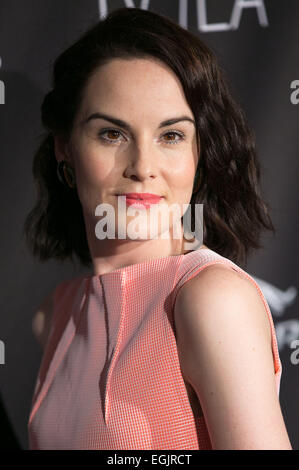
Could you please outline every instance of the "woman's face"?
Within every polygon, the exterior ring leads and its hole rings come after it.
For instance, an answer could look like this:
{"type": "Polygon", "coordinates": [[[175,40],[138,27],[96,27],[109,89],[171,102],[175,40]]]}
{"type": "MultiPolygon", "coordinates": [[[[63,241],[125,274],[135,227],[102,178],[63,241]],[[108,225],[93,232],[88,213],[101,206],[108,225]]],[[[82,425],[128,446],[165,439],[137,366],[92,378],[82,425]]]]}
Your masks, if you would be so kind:
{"type": "MultiPolygon", "coordinates": [[[[185,211],[182,205],[190,202],[198,159],[198,152],[194,117],[185,98],[181,83],[175,74],[163,63],[150,58],[138,59],[114,59],[102,66],[89,78],[80,107],[75,120],[70,141],[67,146],[67,158],[64,154],[63,159],[68,159],[74,168],[78,194],[82,205],[86,226],[89,233],[94,232],[99,218],[94,211],[99,204],[110,204],[114,209],[116,239],[119,224],[118,217],[118,195],[130,192],[147,193],[163,196],[159,204],[166,204],[168,208],[173,204],[178,204],[182,209],[180,219],[185,211]],[[174,120],[178,122],[166,123],[174,120]]],[[[163,220],[158,233],[164,231],[163,220]]],[[[129,216],[126,220],[126,224],[135,217],[129,216]]]]}

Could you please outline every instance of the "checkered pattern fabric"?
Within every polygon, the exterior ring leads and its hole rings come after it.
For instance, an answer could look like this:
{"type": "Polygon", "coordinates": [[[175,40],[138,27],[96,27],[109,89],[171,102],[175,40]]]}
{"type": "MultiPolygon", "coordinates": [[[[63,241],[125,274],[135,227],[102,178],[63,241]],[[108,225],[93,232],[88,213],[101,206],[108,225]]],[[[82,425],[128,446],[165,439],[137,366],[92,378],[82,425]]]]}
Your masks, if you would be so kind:
{"type": "Polygon", "coordinates": [[[181,372],[173,325],[174,302],[179,289],[200,271],[211,264],[221,263],[239,272],[252,281],[262,298],[272,331],[272,344],[276,384],[278,395],[282,370],[273,321],[268,304],[261,290],[252,277],[230,260],[209,249],[201,249],[185,254],[150,260],[118,269],[101,275],[77,278],[64,281],[57,286],[54,292],[54,308],[50,332],[36,382],[28,424],[29,449],[132,449],[199,450],[212,448],[204,416],[194,416],[181,372]]]}

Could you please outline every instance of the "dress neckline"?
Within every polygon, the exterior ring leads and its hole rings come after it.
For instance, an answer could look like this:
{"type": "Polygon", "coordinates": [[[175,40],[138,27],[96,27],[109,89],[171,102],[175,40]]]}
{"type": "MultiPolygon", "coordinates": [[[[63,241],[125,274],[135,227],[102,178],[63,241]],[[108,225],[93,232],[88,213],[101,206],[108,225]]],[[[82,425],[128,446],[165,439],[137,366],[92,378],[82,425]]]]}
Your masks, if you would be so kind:
{"type": "Polygon", "coordinates": [[[197,251],[206,251],[210,248],[201,248],[197,250],[192,250],[184,254],[175,255],[171,255],[163,257],[156,258],[152,258],[139,263],[135,263],[130,265],[118,268],[109,272],[95,275],[93,274],[83,276],[85,280],[89,280],[102,279],[107,276],[119,273],[126,273],[131,271],[137,268],[141,268],[145,266],[150,265],[157,263],[160,263],[169,259],[170,260],[176,258],[181,258],[186,257],[197,251]]]}

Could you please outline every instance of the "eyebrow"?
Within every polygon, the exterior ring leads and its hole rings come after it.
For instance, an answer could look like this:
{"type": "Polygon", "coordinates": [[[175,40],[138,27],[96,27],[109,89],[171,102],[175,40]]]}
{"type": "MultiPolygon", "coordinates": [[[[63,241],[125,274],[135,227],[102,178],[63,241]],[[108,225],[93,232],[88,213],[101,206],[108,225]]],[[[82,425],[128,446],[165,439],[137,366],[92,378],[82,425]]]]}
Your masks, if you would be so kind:
{"type": "MultiPolygon", "coordinates": [[[[96,112],[96,113],[91,114],[87,119],[83,120],[82,125],[84,125],[94,119],[103,119],[110,122],[131,132],[132,130],[131,126],[126,122],[122,120],[106,114],[96,112]]],[[[159,128],[166,127],[182,121],[188,121],[194,124],[195,126],[195,121],[189,117],[187,116],[179,116],[181,117],[172,118],[165,120],[164,121],[160,123],[159,128]]]]}

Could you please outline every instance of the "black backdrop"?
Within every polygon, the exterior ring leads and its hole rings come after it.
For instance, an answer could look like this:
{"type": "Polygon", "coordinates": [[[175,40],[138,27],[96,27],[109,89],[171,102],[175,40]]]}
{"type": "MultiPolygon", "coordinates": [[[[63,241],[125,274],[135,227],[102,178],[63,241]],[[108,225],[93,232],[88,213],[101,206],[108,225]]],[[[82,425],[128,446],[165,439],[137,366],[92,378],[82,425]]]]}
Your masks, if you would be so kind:
{"type": "Polygon", "coordinates": [[[230,80],[233,93],[243,107],[256,136],[258,150],[262,167],[262,188],[266,199],[270,204],[272,218],[277,231],[276,236],[264,236],[264,248],[250,258],[247,270],[259,283],[269,303],[275,325],[283,369],[280,392],[280,402],[293,449],[299,449],[299,408],[297,404],[299,393],[299,328],[297,286],[298,282],[297,257],[298,200],[297,196],[299,107],[299,0],[270,0],[251,2],[236,0],[79,0],[25,0],[0,0],[0,76],[1,220],[1,258],[0,373],[0,422],[1,446],[28,448],[27,424],[31,399],[42,353],[31,332],[31,319],[42,298],[62,280],[82,273],[82,269],[68,264],[60,265],[53,261],[42,264],[31,258],[22,239],[21,233],[25,217],[34,204],[35,192],[31,170],[32,158],[42,132],[40,121],[40,106],[43,95],[50,87],[50,67],[55,57],[97,19],[114,9],[125,6],[147,8],[166,15],[198,35],[215,51],[230,80]]]}

